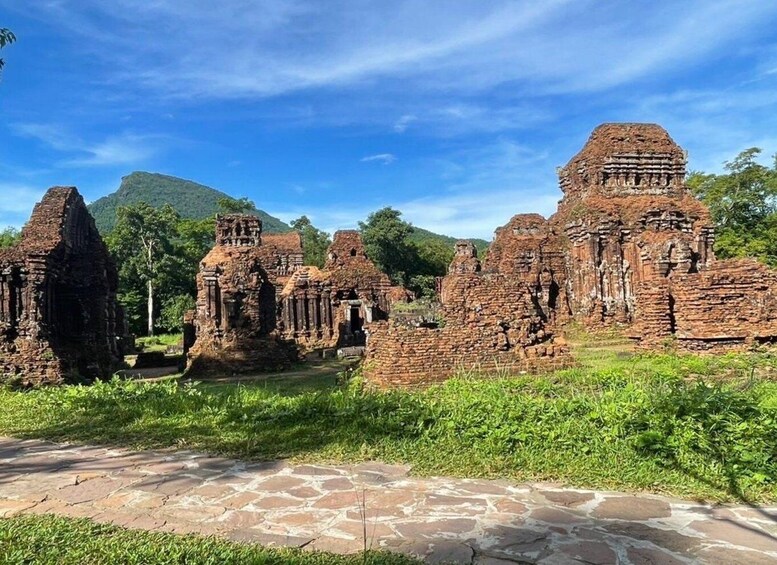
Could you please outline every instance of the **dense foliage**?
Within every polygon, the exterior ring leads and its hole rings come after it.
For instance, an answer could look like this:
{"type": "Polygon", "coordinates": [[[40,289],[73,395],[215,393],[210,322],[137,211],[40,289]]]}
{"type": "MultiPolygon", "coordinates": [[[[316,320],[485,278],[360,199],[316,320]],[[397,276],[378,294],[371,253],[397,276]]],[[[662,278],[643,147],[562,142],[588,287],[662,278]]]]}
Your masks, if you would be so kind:
{"type": "Polygon", "coordinates": [[[423,297],[432,297],[435,292],[435,277],[444,276],[453,257],[455,239],[416,228],[409,223],[401,219],[401,212],[390,207],[386,207],[369,215],[366,221],[359,224],[367,254],[382,270],[388,274],[394,283],[404,285],[423,297]]]}
{"type": "Polygon", "coordinates": [[[227,541],[213,537],[130,530],[107,524],[98,524],[89,520],[61,518],[50,515],[28,515],[0,520],[0,562],[9,565],[20,565],[33,563],[67,565],[108,564],[176,565],[185,564],[217,565],[226,564],[289,565],[398,565],[417,563],[413,559],[396,554],[376,552],[345,556],[293,548],[270,548],[227,541]]]}
{"type": "Polygon", "coordinates": [[[12,227],[8,227],[0,231],[0,248],[10,247],[16,244],[20,239],[21,235],[20,231],[12,227]]]}
{"type": "Polygon", "coordinates": [[[357,378],[345,387],[319,382],[318,390],[301,390],[283,382],[267,381],[257,386],[127,382],[116,380],[87,387],[71,386],[23,392],[0,391],[0,434],[125,445],[136,447],[174,447],[204,450],[242,458],[293,457],[304,460],[341,462],[367,459],[409,463],[417,474],[498,477],[526,480],[563,481],[580,487],[653,491],[724,500],[777,500],[777,382],[766,378],[777,370],[777,357],[769,355],[707,357],[652,355],[623,358],[598,352],[589,365],[544,376],[499,377],[483,380],[464,375],[423,391],[374,391],[361,387],[357,378]]]}
{"type": "MultiPolygon", "coordinates": [[[[0,28],[0,49],[16,41],[16,35],[7,28],[0,28]]],[[[0,70],[2,70],[5,64],[3,59],[0,57],[0,70]]]]}
{"type": "Polygon", "coordinates": [[[326,261],[328,248],[331,243],[330,235],[314,227],[308,217],[304,215],[290,223],[291,227],[300,233],[304,254],[304,261],[305,265],[311,265],[319,268],[323,268],[326,261]]]}
{"type": "Polygon", "coordinates": [[[716,225],[716,236],[715,251],[718,258],[745,257],[755,257],[772,266],[777,266],[777,154],[771,168],[758,163],[757,159],[761,152],[760,148],[751,148],[740,153],[734,160],[725,163],[726,173],[718,175],[693,172],[688,176],[688,184],[694,194],[708,206],[716,225]]]}
{"type": "MultiPolygon", "coordinates": [[[[450,249],[453,249],[455,244],[459,238],[438,234],[413,225],[413,231],[408,239],[417,244],[421,244],[428,241],[436,241],[450,249]]],[[[476,247],[480,257],[484,257],[489,246],[489,242],[485,240],[476,238],[468,238],[476,247]]]]}
{"type": "MultiPolygon", "coordinates": [[[[116,224],[116,212],[118,207],[143,202],[157,208],[169,203],[182,218],[195,220],[211,218],[220,210],[219,199],[235,200],[226,194],[215,189],[190,181],[171,176],[156,173],[135,172],[124,177],[117,192],[101,198],[87,206],[95,219],[98,228],[103,235],[112,231],[116,224]]],[[[280,220],[256,208],[251,204],[252,211],[262,219],[264,231],[268,233],[288,232],[291,228],[280,220]]]]}
{"type": "MultiPolygon", "coordinates": [[[[168,204],[156,209],[143,202],[134,205],[122,206],[117,209],[117,223],[115,228],[107,238],[106,242],[119,267],[120,285],[120,299],[128,306],[125,293],[133,292],[133,302],[145,292],[147,329],[148,335],[153,335],[155,326],[157,292],[161,289],[169,291],[185,265],[182,257],[177,253],[176,238],[180,215],[168,204]]],[[[130,321],[134,318],[130,313],[130,321]]]]}

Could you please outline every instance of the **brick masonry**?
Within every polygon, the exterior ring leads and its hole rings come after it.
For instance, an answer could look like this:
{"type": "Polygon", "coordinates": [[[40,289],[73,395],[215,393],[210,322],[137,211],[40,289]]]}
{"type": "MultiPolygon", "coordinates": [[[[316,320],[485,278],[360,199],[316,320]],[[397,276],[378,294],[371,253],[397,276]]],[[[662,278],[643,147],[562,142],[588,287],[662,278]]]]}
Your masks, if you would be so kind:
{"type": "Polygon", "coordinates": [[[22,231],[21,241],[14,247],[0,250],[0,382],[12,382],[22,385],[58,384],[73,381],[80,377],[97,378],[109,376],[121,361],[123,326],[123,314],[116,301],[118,278],[116,268],[77,189],[73,187],[52,187],[35,207],[30,219],[22,231]]]}
{"type": "Polygon", "coordinates": [[[365,338],[363,328],[366,323],[387,319],[392,301],[408,298],[406,291],[396,286],[367,258],[359,232],[341,231],[335,234],[324,270],[304,265],[300,234],[263,236],[260,218],[244,215],[218,216],[216,245],[202,261],[197,279],[198,297],[196,311],[187,315],[184,334],[189,374],[236,373],[285,369],[299,359],[302,353],[312,349],[363,345],[365,338]]]}
{"type": "Polygon", "coordinates": [[[370,325],[365,372],[369,380],[381,386],[416,385],[441,380],[461,369],[468,371],[489,366],[533,371],[566,363],[566,347],[554,335],[566,323],[574,318],[591,330],[620,324],[639,345],[650,348],[670,343],[692,351],[724,351],[777,341],[777,272],[753,261],[715,261],[713,249],[714,227],[708,208],[693,196],[685,183],[686,155],[663,128],[655,124],[620,123],[597,126],[581,151],[558,173],[563,197],[556,213],[547,220],[538,214],[519,214],[497,230],[483,266],[467,242],[458,242],[449,273],[440,283],[444,317],[440,328],[410,328],[398,321],[370,325]]]}

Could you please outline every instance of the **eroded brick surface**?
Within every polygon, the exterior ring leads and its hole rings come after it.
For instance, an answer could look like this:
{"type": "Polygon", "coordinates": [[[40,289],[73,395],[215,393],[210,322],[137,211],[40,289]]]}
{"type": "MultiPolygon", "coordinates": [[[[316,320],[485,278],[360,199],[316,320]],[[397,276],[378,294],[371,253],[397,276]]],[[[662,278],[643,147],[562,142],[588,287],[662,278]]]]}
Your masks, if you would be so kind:
{"type": "Polygon", "coordinates": [[[365,339],[364,324],[387,318],[392,301],[409,299],[407,291],[394,285],[367,257],[359,233],[355,231],[340,231],[335,234],[324,270],[303,265],[301,241],[298,234],[262,235],[261,219],[246,215],[218,216],[216,245],[202,261],[197,280],[198,295],[196,312],[188,313],[185,322],[185,347],[187,351],[189,374],[232,373],[286,369],[308,349],[362,346],[365,339]]]}
{"type": "Polygon", "coordinates": [[[22,385],[59,384],[82,377],[99,378],[109,376],[121,361],[123,328],[123,314],[116,300],[118,278],[116,268],[78,191],[73,187],[52,187],[34,209],[32,215],[22,231],[21,241],[14,247],[0,250],[0,382],[9,381],[22,385]]]}

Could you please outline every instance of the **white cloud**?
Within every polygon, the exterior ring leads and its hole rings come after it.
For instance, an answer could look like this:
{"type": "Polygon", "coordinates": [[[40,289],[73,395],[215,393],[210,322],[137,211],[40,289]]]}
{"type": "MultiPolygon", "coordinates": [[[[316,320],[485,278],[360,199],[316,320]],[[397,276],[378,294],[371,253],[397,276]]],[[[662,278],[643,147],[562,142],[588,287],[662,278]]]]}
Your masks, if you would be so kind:
{"type": "Polygon", "coordinates": [[[364,157],[359,161],[364,162],[379,162],[385,165],[390,164],[397,160],[396,156],[390,153],[382,153],[380,154],[376,154],[364,157]]]}
{"type": "Polygon", "coordinates": [[[12,125],[12,130],[19,136],[37,139],[56,151],[74,155],[56,162],[57,166],[70,167],[88,167],[111,166],[137,164],[147,160],[159,152],[161,148],[160,143],[165,137],[158,135],[140,135],[128,132],[108,137],[99,142],[87,142],[72,134],[66,128],[53,124],[24,123],[12,125]]]}
{"type": "Polygon", "coordinates": [[[405,114],[399,118],[396,122],[393,127],[394,131],[398,133],[402,133],[406,131],[410,123],[418,119],[415,115],[409,114],[405,114]]]}
{"type": "Polygon", "coordinates": [[[211,0],[137,2],[120,0],[107,4],[99,0],[62,0],[25,7],[63,32],[89,38],[83,48],[106,60],[115,71],[112,78],[169,96],[195,98],[265,97],[307,89],[345,86],[358,88],[380,81],[394,92],[412,89],[452,93],[476,93],[502,85],[531,85],[534,92],[569,92],[594,91],[680,69],[710,54],[721,53],[743,39],[757,38],[758,32],[768,30],[777,12],[777,4],[755,0],[698,0],[630,5],[627,11],[620,2],[555,0],[544,2],[500,0],[495,2],[427,0],[407,0],[401,3],[336,1],[327,3],[273,0],[236,0],[215,8],[211,0]]]}
{"type": "Polygon", "coordinates": [[[344,205],[317,205],[314,210],[295,207],[290,210],[276,211],[272,214],[287,220],[306,214],[317,227],[331,233],[339,229],[353,229],[371,213],[385,206],[391,206],[401,211],[405,219],[420,227],[439,233],[456,237],[476,237],[490,240],[496,228],[504,224],[516,213],[539,213],[548,216],[554,212],[561,194],[557,187],[557,179],[546,152],[533,150],[509,138],[500,137],[476,149],[456,152],[425,166],[438,171],[438,181],[427,189],[422,197],[400,196],[387,192],[378,198],[364,199],[344,205]]]}

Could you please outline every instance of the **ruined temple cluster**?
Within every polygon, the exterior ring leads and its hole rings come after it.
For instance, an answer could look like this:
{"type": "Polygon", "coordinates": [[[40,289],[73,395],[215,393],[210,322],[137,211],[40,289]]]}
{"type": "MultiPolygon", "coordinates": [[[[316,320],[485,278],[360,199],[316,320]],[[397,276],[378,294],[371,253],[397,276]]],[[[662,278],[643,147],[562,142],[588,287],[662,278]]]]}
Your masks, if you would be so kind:
{"type": "Polygon", "coordinates": [[[218,216],[216,245],[202,261],[197,279],[198,294],[197,309],[186,317],[186,346],[190,373],[206,373],[226,370],[233,373],[285,368],[299,359],[301,353],[315,349],[362,347],[366,341],[365,324],[388,318],[392,302],[410,297],[403,288],[397,287],[368,259],[359,233],[355,231],[336,232],[324,268],[303,265],[303,252],[299,233],[262,235],[261,221],[257,217],[242,215],[218,216]]]}
{"type": "Polygon", "coordinates": [[[87,209],[76,189],[71,187],[53,187],[36,206],[17,246],[0,250],[0,382],[13,382],[20,385],[58,384],[84,377],[104,377],[110,375],[122,358],[122,338],[124,334],[122,312],[116,301],[118,278],[116,269],[87,209]]]}
{"type": "Polygon", "coordinates": [[[563,196],[556,213],[547,220],[538,214],[519,214],[498,230],[482,267],[471,244],[459,241],[448,276],[441,283],[444,320],[439,329],[408,328],[391,321],[371,326],[365,368],[368,378],[379,385],[416,385],[443,379],[460,369],[533,369],[564,364],[568,358],[565,344],[555,337],[560,327],[575,318],[590,330],[620,324],[640,346],[653,348],[672,342],[683,350],[724,351],[777,341],[777,272],[753,260],[718,261],[713,257],[714,227],[708,210],[685,186],[686,155],[662,127],[654,124],[605,124],[596,128],[582,150],[558,173],[563,196]]]}
{"type": "MultiPolygon", "coordinates": [[[[261,219],[247,215],[218,216],[215,246],[199,264],[196,310],[187,314],[183,328],[189,373],[233,373],[287,368],[307,351],[338,348],[365,353],[364,376],[378,386],[416,386],[445,379],[458,371],[535,371],[570,364],[569,349],[558,334],[573,319],[590,329],[619,325],[642,347],[654,348],[672,342],[685,351],[724,351],[777,341],[777,272],[753,260],[716,260],[713,253],[714,227],[708,210],[686,187],[686,155],[662,127],[652,124],[605,124],[596,128],[585,145],[558,173],[563,199],[549,220],[537,214],[518,214],[498,230],[483,262],[472,242],[459,241],[447,275],[438,281],[440,303],[437,322],[413,324],[391,313],[397,303],[411,301],[412,294],[393,283],[367,256],[358,231],[336,232],[324,267],[305,266],[300,234],[263,234],[261,219]]],[[[71,375],[105,376],[122,357],[122,313],[116,302],[117,272],[76,189],[56,187],[37,205],[17,247],[0,251],[0,380],[15,376],[32,384],[64,382],[71,375]]]]}

